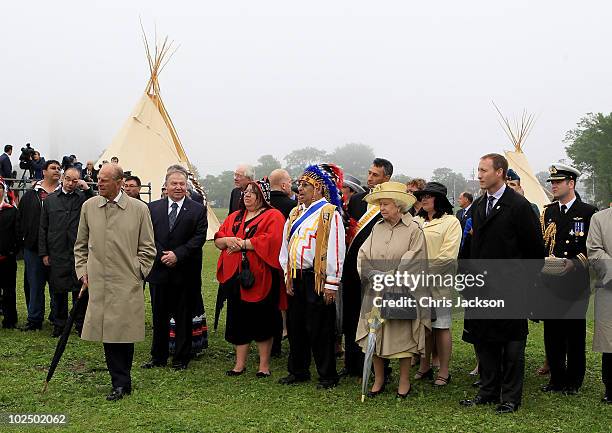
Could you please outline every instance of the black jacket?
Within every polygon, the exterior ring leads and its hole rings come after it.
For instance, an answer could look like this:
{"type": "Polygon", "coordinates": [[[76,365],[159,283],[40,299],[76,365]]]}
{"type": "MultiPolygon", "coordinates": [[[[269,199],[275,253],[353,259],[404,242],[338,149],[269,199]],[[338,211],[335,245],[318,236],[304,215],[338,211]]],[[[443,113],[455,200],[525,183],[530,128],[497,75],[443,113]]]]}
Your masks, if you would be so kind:
{"type": "MultiPolygon", "coordinates": [[[[559,258],[571,259],[574,264],[574,269],[565,275],[561,276],[543,275],[543,281],[548,295],[554,295],[557,305],[558,316],[574,318],[583,317],[587,310],[590,293],[590,277],[588,269],[586,242],[592,215],[598,210],[595,206],[585,203],[578,197],[565,214],[561,213],[559,202],[553,202],[545,208],[543,216],[544,220],[544,230],[554,223],[556,230],[552,255],[559,258]]],[[[551,243],[547,242],[545,254],[549,256],[551,243]]]]}
{"type": "MultiPolygon", "coordinates": [[[[486,296],[493,291],[501,287],[514,289],[521,295],[512,299],[528,299],[521,296],[536,296],[536,274],[543,264],[544,250],[542,234],[539,222],[528,201],[508,186],[491,211],[490,215],[486,217],[487,195],[483,195],[474,202],[472,215],[473,233],[470,243],[471,270],[483,265],[483,261],[487,261],[486,266],[495,263],[495,272],[491,272],[486,276],[485,285],[478,294],[486,296]]],[[[516,341],[525,339],[528,333],[527,320],[506,318],[488,319],[465,319],[463,340],[474,343],[516,341]]]]}
{"type": "Polygon", "coordinates": [[[61,189],[51,194],[45,199],[40,218],[38,244],[38,253],[40,257],[49,256],[50,264],[49,282],[53,291],[59,293],[76,290],[80,286],[75,273],[74,250],[79,224],[81,208],[84,202],[93,196],[92,187],[84,191],[75,191],[70,194],[65,194],[61,189]]]}
{"type": "Polygon", "coordinates": [[[236,211],[240,209],[240,205],[242,198],[242,190],[239,188],[234,188],[231,192],[229,204],[229,210],[228,215],[229,215],[236,211]]]}
{"type": "Polygon", "coordinates": [[[43,202],[40,194],[41,188],[36,186],[32,189],[27,191],[20,200],[18,207],[19,211],[18,216],[18,232],[20,237],[23,241],[23,247],[38,253],[39,241],[40,218],[43,202]]]}
{"type": "Polygon", "coordinates": [[[14,207],[10,208],[5,208],[0,211],[0,256],[7,256],[16,255],[19,249],[19,240],[17,234],[17,226],[18,212],[17,208],[14,207]]]}
{"type": "Polygon", "coordinates": [[[45,159],[42,157],[40,157],[39,160],[32,160],[31,163],[31,167],[34,172],[34,179],[38,180],[42,180],[43,178],[43,173],[42,173],[45,162],[45,159]]]}
{"type": "Polygon", "coordinates": [[[286,219],[288,218],[290,213],[293,208],[297,206],[297,201],[293,200],[282,191],[271,191],[270,196],[270,201],[271,205],[282,213],[286,219]]]}
{"type": "Polygon", "coordinates": [[[4,178],[12,178],[12,164],[10,158],[7,153],[2,153],[2,155],[0,155],[0,176],[4,178]]]}
{"type": "Polygon", "coordinates": [[[94,169],[92,169],[92,173],[88,174],[87,168],[83,168],[81,171],[81,179],[85,180],[87,182],[93,182],[97,183],[98,181],[98,171],[94,169]]]}
{"type": "Polygon", "coordinates": [[[146,280],[150,283],[160,285],[170,284],[175,285],[188,285],[199,284],[202,264],[202,248],[205,242],[208,224],[206,210],[202,205],[186,197],[178,214],[173,230],[169,231],[168,204],[168,198],[157,200],[149,204],[154,232],[157,254],[152,270],[146,280]],[[172,268],[168,267],[161,262],[162,251],[173,251],[177,258],[177,265],[172,268]]]}
{"type": "MultiPolygon", "coordinates": [[[[361,292],[361,280],[357,268],[357,260],[358,252],[361,246],[370,234],[374,225],[383,217],[379,214],[371,220],[370,223],[361,230],[347,247],[341,280],[342,284],[342,289],[341,293],[342,299],[342,324],[343,332],[354,335],[355,330],[357,326],[362,299],[361,292]]],[[[369,192],[354,194],[349,201],[346,208],[348,217],[357,223],[367,211],[368,204],[362,200],[369,192]]]]}

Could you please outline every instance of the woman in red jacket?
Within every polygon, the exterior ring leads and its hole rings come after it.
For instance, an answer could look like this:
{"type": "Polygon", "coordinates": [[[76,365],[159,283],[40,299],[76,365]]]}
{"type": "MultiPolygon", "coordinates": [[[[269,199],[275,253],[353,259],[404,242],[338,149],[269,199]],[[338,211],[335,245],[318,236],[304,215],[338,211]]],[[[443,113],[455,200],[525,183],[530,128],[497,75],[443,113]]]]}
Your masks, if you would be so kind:
{"type": "Polygon", "coordinates": [[[234,368],[225,372],[229,376],[238,376],[245,372],[249,346],[253,340],[257,343],[260,361],[256,377],[270,377],[269,363],[273,337],[275,330],[274,311],[279,308],[280,284],[280,269],[279,256],[283,234],[284,218],[281,212],[271,207],[269,202],[270,192],[269,184],[264,181],[250,182],[244,192],[241,208],[228,216],[215,236],[215,245],[222,251],[217,265],[217,277],[227,297],[227,311],[225,335],[226,340],[235,346],[236,360],[234,368]]]}

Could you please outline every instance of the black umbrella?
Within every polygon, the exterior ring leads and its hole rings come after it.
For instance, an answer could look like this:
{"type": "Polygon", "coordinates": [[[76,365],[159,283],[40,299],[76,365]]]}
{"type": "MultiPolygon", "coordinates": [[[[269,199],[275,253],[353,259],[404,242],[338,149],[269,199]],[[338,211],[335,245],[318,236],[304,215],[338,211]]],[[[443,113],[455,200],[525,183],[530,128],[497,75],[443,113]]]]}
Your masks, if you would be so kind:
{"type": "Polygon", "coordinates": [[[69,336],[71,332],[75,317],[85,309],[87,305],[88,296],[87,291],[82,290],[85,286],[81,290],[81,294],[77,300],[76,304],[72,308],[70,312],[65,326],[61,336],[59,337],[54,355],[51,362],[42,392],[46,392],[49,383],[65,350],[69,336]]]}
{"type": "Polygon", "coordinates": [[[217,331],[220,315],[224,305],[225,301],[227,298],[223,285],[219,284],[216,300],[215,308],[214,327],[214,331],[217,331]]]}

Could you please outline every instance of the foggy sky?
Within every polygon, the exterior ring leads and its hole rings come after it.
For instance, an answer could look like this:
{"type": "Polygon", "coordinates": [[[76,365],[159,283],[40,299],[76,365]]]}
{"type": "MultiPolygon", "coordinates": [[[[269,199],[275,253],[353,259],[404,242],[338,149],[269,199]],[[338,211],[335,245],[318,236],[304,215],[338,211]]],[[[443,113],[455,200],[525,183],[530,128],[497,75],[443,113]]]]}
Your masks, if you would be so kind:
{"type": "Polygon", "coordinates": [[[548,163],[565,157],[563,137],[586,112],[611,112],[612,99],[612,63],[606,41],[612,40],[609,1],[440,1],[429,4],[403,1],[214,1],[188,2],[107,0],[98,2],[2,2],[0,9],[0,35],[3,42],[0,88],[0,144],[14,144],[13,160],[15,166],[20,147],[29,140],[46,157],[76,153],[80,160],[95,159],[112,140],[142,94],[149,76],[139,25],[139,15],[151,37],[156,24],[159,37],[168,34],[180,47],[160,77],[162,95],[189,157],[203,175],[234,169],[237,162],[253,162],[264,153],[280,158],[303,145],[330,149],[352,141],[373,146],[376,155],[392,160],[398,173],[428,178],[436,167],[450,167],[470,178],[481,154],[512,148],[499,125],[492,99],[512,118],[524,109],[539,116],[524,149],[535,171],[545,170],[548,163]]]}

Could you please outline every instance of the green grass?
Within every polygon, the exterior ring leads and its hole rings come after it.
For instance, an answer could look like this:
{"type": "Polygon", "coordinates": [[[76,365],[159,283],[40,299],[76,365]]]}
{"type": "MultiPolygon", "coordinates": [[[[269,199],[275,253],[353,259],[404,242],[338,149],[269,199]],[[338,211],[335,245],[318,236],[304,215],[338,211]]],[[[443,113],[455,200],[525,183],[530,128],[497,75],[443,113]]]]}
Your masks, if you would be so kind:
{"type": "MultiPolygon", "coordinates": [[[[474,365],[473,347],[461,341],[461,320],[455,319],[452,370],[453,380],[447,388],[437,389],[426,383],[414,385],[413,393],[405,402],[394,399],[397,382],[382,396],[360,403],[360,381],[344,379],[336,389],[325,391],[315,390],[315,382],[288,387],[276,384],[276,380],[286,374],[286,357],[272,363],[273,376],[268,380],[254,378],[258,363],[255,354],[251,356],[246,375],[230,379],[223,373],[233,366],[232,347],[223,340],[223,316],[220,332],[210,334],[210,348],[184,372],[175,372],[170,369],[141,370],[138,366],[147,360],[151,339],[150,308],[147,314],[147,341],[137,344],[133,372],[134,394],[118,402],[110,403],[103,399],[110,390],[110,379],[106,371],[101,343],[82,342],[74,334],[46,394],[40,393],[56,340],[50,338],[49,323],[41,332],[27,333],[16,330],[0,330],[0,413],[66,413],[70,420],[63,430],[83,432],[125,432],[241,431],[263,432],[296,431],[361,431],[504,432],[586,432],[611,431],[612,408],[599,403],[603,390],[600,380],[600,356],[588,350],[588,368],[584,386],[580,394],[572,397],[542,394],[538,388],[546,381],[535,374],[543,359],[542,325],[531,324],[527,350],[526,378],[523,407],[515,415],[497,416],[491,407],[464,409],[458,406],[458,400],[475,393],[468,373],[474,365]]],[[[211,327],[217,285],[214,272],[217,256],[212,244],[205,246],[203,289],[211,327]]],[[[19,323],[24,323],[26,313],[23,301],[22,284],[18,282],[19,323]]],[[[12,430],[2,425],[0,431],[43,431],[42,427],[20,427],[12,430]]],[[[591,345],[590,322],[587,348],[591,345]]],[[[285,340],[283,351],[289,350],[285,340]]]]}

